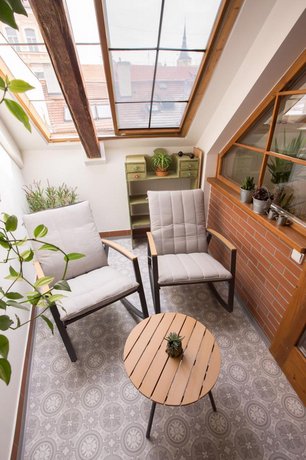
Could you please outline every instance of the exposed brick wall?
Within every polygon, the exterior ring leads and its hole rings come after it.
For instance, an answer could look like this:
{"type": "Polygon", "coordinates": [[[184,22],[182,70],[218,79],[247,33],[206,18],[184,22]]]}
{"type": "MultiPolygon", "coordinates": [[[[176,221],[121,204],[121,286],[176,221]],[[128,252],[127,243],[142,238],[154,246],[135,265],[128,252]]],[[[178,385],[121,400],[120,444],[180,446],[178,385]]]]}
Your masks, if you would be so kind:
{"type": "MultiPolygon", "coordinates": [[[[236,204],[212,186],[209,207],[208,226],[220,232],[234,244],[237,248],[236,292],[270,339],[273,338],[291,298],[294,289],[297,285],[303,267],[294,262],[290,257],[292,248],[280,240],[269,230],[264,227],[254,218],[245,212],[236,204]]],[[[221,245],[214,243],[211,248],[215,256],[223,263],[228,263],[228,254],[221,245]]]]}

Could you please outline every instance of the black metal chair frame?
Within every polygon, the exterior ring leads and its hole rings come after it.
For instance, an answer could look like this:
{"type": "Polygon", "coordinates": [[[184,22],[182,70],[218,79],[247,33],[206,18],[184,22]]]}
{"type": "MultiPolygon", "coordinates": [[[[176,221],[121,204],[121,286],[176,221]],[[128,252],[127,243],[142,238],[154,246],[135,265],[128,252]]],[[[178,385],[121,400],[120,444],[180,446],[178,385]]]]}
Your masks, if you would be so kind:
{"type": "MultiPolygon", "coordinates": [[[[138,260],[137,256],[132,253],[122,246],[112,241],[102,239],[102,243],[108,257],[109,247],[115,250],[132,261],[135,277],[138,285],[135,289],[130,291],[128,295],[138,291],[141,307],[141,311],[134,306],[130,301],[121,295],[120,295],[107,304],[99,304],[93,309],[88,312],[79,315],[65,321],[61,321],[59,311],[57,305],[53,304],[50,308],[52,315],[57,326],[62,339],[71,360],[73,362],[77,361],[77,356],[67,331],[67,325],[68,325],[113,303],[119,300],[131,313],[143,319],[149,316],[139,266],[138,260]]],[[[35,266],[38,279],[44,276],[42,268],[36,260],[35,266]]],[[[47,285],[45,288],[50,289],[47,285]]]]}
{"type": "Polygon", "coordinates": [[[150,284],[155,313],[160,313],[161,309],[160,300],[160,288],[163,287],[187,284],[202,284],[207,283],[221,305],[229,312],[233,312],[235,280],[236,264],[236,248],[223,236],[215,230],[208,228],[207,231],[207,237],[208,247],[212,237],[217,238],[230,252],[230,266],[229,270],[232,275],[231,280],[202,281],[186,283],[177,283],[162,285],[158,284],[158,256],[153,236],[151,232],[147,232],[148,244],[148,263],[150,284]],[[226,303],[223,298],[222,298],[213,283],[218,282],[224,282],[224,281],[228,282],[228,298],[226,303]]]}

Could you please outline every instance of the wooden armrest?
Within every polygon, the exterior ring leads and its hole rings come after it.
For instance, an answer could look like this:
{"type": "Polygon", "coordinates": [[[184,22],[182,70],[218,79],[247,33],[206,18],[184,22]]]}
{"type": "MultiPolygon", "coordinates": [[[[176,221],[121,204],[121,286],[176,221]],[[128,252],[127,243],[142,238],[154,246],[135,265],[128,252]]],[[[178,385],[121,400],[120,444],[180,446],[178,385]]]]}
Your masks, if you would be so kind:
{"type": "Polygon", "coordinates": [[[136,255],[135,255],[130,251],[121,245],[117,243],[110,240],[105,239],[101,238],[102,243],[107,246],[110,247],[123,255],[132,261],[138,258],[137,257],[136,255]]]}
{"type": "Polygon", "coordinates": [[[218,232],[210,228],[207,228],[207,232],[214,236],[219,240],[226,246],[227,246],[229,250],[234,251],[236,250],[236,247],[228,240],[222,235],[218,232]]]}
{"type": "Polygon", "coordinates": [[[147,232],[148,244],[149,244],[150,252],[152,257],[156,257],[157,256],[157,252],[155,244],[152,233],[151,232],[147,232]]]}
{"type": "MultiPolygon", "coordinates": [[[[35,260],[34,263],[34,268],[36,273],[37,279],[39,279],[45,276],[45,275],[41,266],[39,262],[40,261],[35,260]]],[[[41,287],[42,294],[50,290],[50,286],[49,285],[45,285],[41,287]]]]}

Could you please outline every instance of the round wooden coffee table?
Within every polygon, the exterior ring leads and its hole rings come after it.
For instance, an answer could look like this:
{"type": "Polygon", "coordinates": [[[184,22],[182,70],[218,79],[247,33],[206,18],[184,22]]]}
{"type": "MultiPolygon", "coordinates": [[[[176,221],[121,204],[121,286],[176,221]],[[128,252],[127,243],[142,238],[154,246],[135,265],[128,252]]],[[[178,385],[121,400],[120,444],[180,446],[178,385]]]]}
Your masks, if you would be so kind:
{"type": "Polygon", "coordinates": [[[151,411],[146,435],[149,439],[156,403],[174,406],[187,405],[197,401],[208,393],[214,412],[216,408],[211,390],[216,382],[220,371],[221,361],[220,350],[215,338],[205,326],[195,319],[180,313],[168,312],[151,316],[140,322],[131,332],[126,341],[124,352],[124,362],[127,373],[131,381],[141,393],[152,401],[151,411]],[[176,332],[184,338],[182,342],[184,353],[181,357],[171,359],[166,352],[166,344],[165,337],[171,332],[176,332]]]}

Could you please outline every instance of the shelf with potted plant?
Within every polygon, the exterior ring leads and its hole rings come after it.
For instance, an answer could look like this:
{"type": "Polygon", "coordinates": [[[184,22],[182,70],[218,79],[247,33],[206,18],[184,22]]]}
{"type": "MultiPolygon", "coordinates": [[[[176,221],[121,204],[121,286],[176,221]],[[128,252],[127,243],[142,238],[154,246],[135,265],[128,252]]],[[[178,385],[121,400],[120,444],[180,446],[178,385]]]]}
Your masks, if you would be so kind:
{"type": "Polygon", "coordinates": [[[240,200],[240,193],[217,178],[211,177],[207,179],[209,184],[227,197],[237,206],[243,211],[254,219],[262,224],[266,228],[291,247],[302,253],[306,253],[306,235],[296,230],[294,223],[290,226],[278,226],[275,220],[270,220],[267,215],[258,214],[254,213],[252,203],[242,203],[240,200]]]}
{"type": "Polygon", "coordinates": [[[148,229],[150,224],[147,197],[147,190],[154,189],[162,190],[187,189],[185,188],[193,189],[199,187],[200,182],[201,168],[202,152],[199,148],[194,148],[192,153],[185,154],[181,151],[170,155],[164,148],[158,148],[154,150],[153,155],[127,155],[125,163],[125,168],[127,187],[130,224],[133,245],[136,237],[140,236],[148,229]]]}

